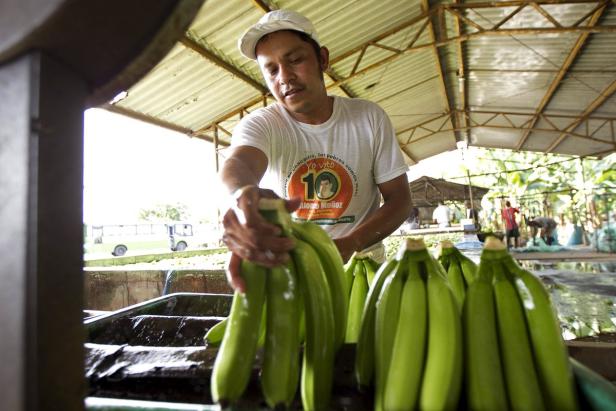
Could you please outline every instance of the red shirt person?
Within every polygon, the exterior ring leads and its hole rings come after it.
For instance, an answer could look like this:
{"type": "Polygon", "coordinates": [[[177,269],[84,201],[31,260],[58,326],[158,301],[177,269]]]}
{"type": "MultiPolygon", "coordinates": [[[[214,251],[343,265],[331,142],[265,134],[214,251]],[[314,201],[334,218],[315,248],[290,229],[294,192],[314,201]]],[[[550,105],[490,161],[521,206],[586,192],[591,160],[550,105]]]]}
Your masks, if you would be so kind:
{"type": "Polygon", "coordinates": [[[510,201],[506,201],[506,206],[502,211],[502,217],[505,225],[507,246],[509,249],[510,245],[510,238],[514,238],[514,244],[516,248],[519,247],[519,227],[516,220],[515,214],[518,213],[519,215],[519,208],[512,207],[510,201]]]}

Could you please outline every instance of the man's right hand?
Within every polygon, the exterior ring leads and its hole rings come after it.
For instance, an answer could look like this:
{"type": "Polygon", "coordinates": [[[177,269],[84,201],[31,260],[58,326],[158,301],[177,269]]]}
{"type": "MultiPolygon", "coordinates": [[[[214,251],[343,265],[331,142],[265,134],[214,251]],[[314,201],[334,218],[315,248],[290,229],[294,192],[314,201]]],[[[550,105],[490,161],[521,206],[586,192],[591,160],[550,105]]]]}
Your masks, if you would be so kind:
{"type": "MultiPolygon", "coordinates": [[[[282,230],[277,226],[266,221],[261,215],[258,208],[259,198],[277,198],[276,194],[270,190],[261,189],[255,185],[250,185],[242,188],[235,193],[236,206],[229,209],[225,214],[223,220],[224,231],[223,241],[232,253],[227,272],[227,278],[233,289],[241,292],[245,292],[245,284],[240,275],[240,261],[245,259],[266,267],[274,267],[284,263],[290,258],[288,253],[295,245],[293,239],[280,236],[282,230]]],[[[288,211],[293,212],[299,205],[299,198],[286,201],[288,211]]]]}

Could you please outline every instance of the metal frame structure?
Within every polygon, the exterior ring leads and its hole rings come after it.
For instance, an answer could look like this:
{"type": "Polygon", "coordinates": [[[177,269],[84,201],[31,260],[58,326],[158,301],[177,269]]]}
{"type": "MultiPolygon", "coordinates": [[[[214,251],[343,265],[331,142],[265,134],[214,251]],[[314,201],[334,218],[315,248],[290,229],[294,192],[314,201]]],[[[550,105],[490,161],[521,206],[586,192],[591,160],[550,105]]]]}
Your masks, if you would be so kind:
{"type": "MultiPolygon", "coordinates": [[[[477,124],[469,119],[477,107],[469,108],[469,75],[490,70],[470,68],[465,61],[468,50],[464,49],[471,40],[487,38],[571,33],[578,35],[565,60],[557,69],[519,70],[524,73],[555,73],[538,105],[526,107],[533,112],[533,120],[525,126],[523,134],[510,149],[524,150],[537,122],[548,113],[548,106],[578,60],[593,33],[616,33],[616,25],[605,24],[601,20],[613,6],[614,0],[515,0],[496,2],[463,3],[458,0],[448,3],[431,4],[430,0],[421,0],[421,14],[394,27],[372,36],[362,43],[334,56],[330,61],[327,86],[329,90],[338,89],[348,97],[362,97],[346,86],[363,76],[368,75],[408,55],[428,50],[432,53],[434,66],[433,75],[416,83],[403,85],[399,91],[387,97],[392,98],[437,79],[439,91],[450,125],[438,130],[452,132],[454,141],[471,141],[470,134],[477,124]],[[551,6],[594,5],[591,9],[578,17],[573,23],[564,21],[564,17],[548,11],[551,6]],[[403,31],[412,34],[404,47],[392,47],[386,43],[403,31]],[[488,24],[481,14],[485,10],[498,11],[502,17],[498,22],[488,24]],[[540,18],[517,21],[514,28],[509,26],[516,16],[533,11],[540,18]],[[442,52],[452,46],[456,56],[456,66],[451,66],[442,52]],[[366,63],[370,50],[381,50],[381,58],[366,63]],[[458,84],[452,84],[448,77],[454,71],[458,84]],[[342,71],[341,62],[347,68],[342,71]]],[[[204,118],[204,124],[197,127],[187,128],[121,105],[105,104],[103,108],[178,131],[216,144],[216,151],[228,146],[233,125],[247,113],[273,99],[262,79],[247,71],[222,52],[188,30],[178,44],[197,53],[202,57],[254,89],[258,95],[245,101],[235,108],[213,118],[204,118]],[[224,135],[215,137],[215,130],[223,130],[224,135]]],[[[585,135],[592,138],[589,133],[576,133],[575,129],[615,92],[616,86],[613,82],[579,115],[577,121],[564,128],[555,127],[550,132],[561,130],[560,134],[546,150],[552,153],[567,136],[585,135]]],[[[253,6],[263,13],[272,10],[271,3],[265,0],[252,0],[253,6]]],[[[420,160],[408,147],[409,139],[399,141],[402,148],[413,163],[420,160]]],[[[603,68],[596,70],[575,70],[576,73],[614,74],[616,70],[603,68]]],[[[396,130],[399,137],[410,130],[419,129],[427,122],[423,118],[417,125],[396,130]]],[[[516,71],[503,69],[503,73],[516,71]]]]}
{"type": "MultiPolygon", "coordinates": [[[[563,136],[570,136],[603,143],[611,143],[616,151],[616,118],[584,115],[577,116],[550,114],[531,112],[504,112],[480,110],[466,111],[455,110],[451,112],[438,115],[412,127],[399,131],[397,136],[401,137],[408,133],[408,137],[404,138],[400,145],[405,146],[427,138],[438,133],[449,132],[459,132],[479,128],[518,130],[525,133],[540,132],[554,133],[559,135],[558,140],[563,136]],[[466,118],[469,123],[467,127],[445,127],[449,122],[458,117],[466,118]],[[611,142],[593,137],[604,128],[608,130],[611,142]],[[551,128],[535,128],[536,119],[542,119],[549,124],[551,128]],[[571,120],[570,124],[564,127],[558,127],[555,123],[554,119],[562,119],[571,120]],[[580,126],[584,126],[584,133],[569,131],[580,126]],[[591,121],[599,122],[600,126],[590,126],[591,121]],[[487,117],[487,119],[474,119],[473,116],[487,117]],[[512,121],[512,117],[516,117],[516,122],[512,121]]],[[[600,157],[603,153],[599,152],[593,154],[600,157]]],[[[549,148],[547,152],[552,152],[549,148]]]]}
{"type": "MultiPolygon", "coordinates": [[[[585,44],[591,33],[616,33],[616,26],[599,24],[604,11],[614,2],[607,0],[600,1],[589,13],[579,18],[572,26],[562,23],[542,7],[546,5],[597,3],[597,0],[537,1],[519,0],[515,1],[468,3],[438,4],[430,7],[427,0],[422,0],[423,14],[408,21],[391,30],[376,35],[361,45],[339,55],[331,60],[331,66],[350,58],[354,59],[353,69],[345,74],[327,72],[334,81],[328,85],[328,89],[343,87],[345,83],[375,70],[407,54],[427,49],[433,50],[437,75],[442,86],[440,91],[451,112],[466,113],[466,93],[463,45],[466,41],[483,37],[564,33],[579,33],[580,36],[535,111],[533,123],[517,144],[516,149],[521,150],[537,120],[543,112],[585,44]],[[461,110],[453,110],[442,70],[443,64],[436,50],[450,44],[456,44],[459,59],[458,75],[462,84],[460,88],[461,110]],[[540,27],[529,25],[525,27],[504,28],[505,23],[527,8],[533,8],[543,16],[552,27],[540,27]],[[495,24],[488,26],[478,21],[478,15],[472,15],[468,12],[482,9],[498,9],[507,10],[505,17],[495,24]],[[406,29],[415,30],[415,35],[405,48],[394,48],[381,44],[388,38],[406,29]],[[388,51],[390,55],[359,70],[368,48],[380,48],[388,51]],[[456,34],[452,36],[440,26],[448,16],[456,20],[456,34]],[[429,41],[421,42],[423,32],[428,32],[429,41]],[[516,9],[508,11],[512,6],[516,9]]],[[[222,57],[216,56],[204,46],[198,45],[186,38],[181,42],[206,56],[237,77],[249,82],[263,95],[269,94],[264,87],[238,68],[224,61],[222,57]]],[[[245,102],[242,106],[215,119],[194,131],[187,131],[192,136],[212,141],[208,132],[219,124],[229,120],[245,112],[260,101],[262,97],[245,102]]],[[[454,125],[453,131],[459,132],[469,129],[465,116],[451,118],[454,125]]],[[[604,97],[584,113],[588,114],[614,92],[614,86],[600,94],[604,97]]],[[[263,1],[253,1],[257,7],[266,12],[272,9],[263,1]]],[[[456,140],[463,140],[462,134],[457,133],[456,140]]],[[[348,89],[345,94],[354,96],[348,89]]]]}

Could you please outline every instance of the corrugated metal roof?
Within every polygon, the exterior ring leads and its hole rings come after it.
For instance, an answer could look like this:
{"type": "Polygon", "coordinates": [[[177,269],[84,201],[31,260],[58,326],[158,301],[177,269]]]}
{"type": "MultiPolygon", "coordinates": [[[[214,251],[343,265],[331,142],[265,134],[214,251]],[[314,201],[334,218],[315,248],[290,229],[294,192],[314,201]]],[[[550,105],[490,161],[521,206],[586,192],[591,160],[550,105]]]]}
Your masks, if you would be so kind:
{"type": "MultiPolygon", "coordinates": [[[[456,147],[456,140],[467,139],[471,145],[583,155],[604,155],[616,150],[616,8],[613,2],[574,0],[554,4],[550,1],[463,2],[427,1],[428,13],[422,10],[422,1],[383,0],[335,0],[329,1],[277,0],[261,2],[273,8],[289,8],[304,14],[313,21],[322,43],[330,49],[331,72],[344,86],[329,87],[330,94],[343,95],[348,91],[355,97],[376,101],[387,111],[398,134],[398,139],[410,163],[456,147]],[[591,23],[596,26],[591,34],[583,27],[591,23]]],[[[218,124],[218,142],[224,146],[230,141],[229,135],[242,115],[261,107],[266,89],[257,64],[242,57],[237,49],[237,38],[264,14],[251,0],[208,0],[182,40],[151,72],[129,90],[127,97],[115,104],[115,110],[188,131],[192,135],[211,140],[218,124]]],[[[326,75],[326,84],[331,86],[334,80],[326,75]]]]}

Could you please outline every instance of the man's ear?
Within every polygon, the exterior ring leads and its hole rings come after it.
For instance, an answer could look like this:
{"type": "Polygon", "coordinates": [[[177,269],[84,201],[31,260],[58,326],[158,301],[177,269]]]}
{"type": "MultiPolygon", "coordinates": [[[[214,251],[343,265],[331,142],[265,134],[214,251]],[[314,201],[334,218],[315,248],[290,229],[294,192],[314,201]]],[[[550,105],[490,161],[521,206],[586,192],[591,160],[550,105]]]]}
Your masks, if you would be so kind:
{"type": "Polygon", "coordinates": [[[324,46],[320,48],[320,57],[321,70],[324,71],[328,69],[329,65],[329,51],[326,46],[325,48],[324,46]]]}

